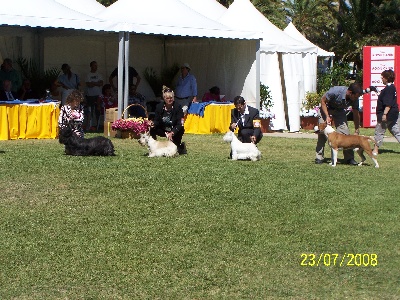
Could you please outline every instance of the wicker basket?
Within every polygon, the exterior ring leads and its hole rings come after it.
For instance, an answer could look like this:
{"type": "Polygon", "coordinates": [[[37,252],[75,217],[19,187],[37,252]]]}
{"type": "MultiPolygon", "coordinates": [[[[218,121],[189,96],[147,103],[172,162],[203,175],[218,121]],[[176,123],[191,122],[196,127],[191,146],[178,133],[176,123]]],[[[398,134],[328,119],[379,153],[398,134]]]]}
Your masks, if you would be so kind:
{"type": "Polygon", "coordinates": [[[140,137],[140,135],[138,135],[130,131],[118,131],[117,136],[123,139],[139,139],[140,137]]]}
{"type": "Polygon", "coordinates": [[[148,116],[147,109],[143,106],[140,104],[130,104],[132,105],[128,105],[123,111],[121,115],[122,120],[124,117],[125,112],[131,107],[136,106],[138,106],[143,109],[145,113],[145,117],[148,118],[148,116]]]}
{"type": "MultiPolygon", "coordinates": [[[[141,137],[135,133],[130,131],[118,131],[117,136],[118,136],[124,139],[128,138],[133,139],[138,139],[141,137]]],[[[128,105],[123,111],[121,115],[121,119],[124,119],[124,115],[125,113],[130,107],[137,106],[141,107],[144,110],[146,118],[148,118],[148,116],[147,109],[143,106],[139,104],[130,104],[132,105],[128,105]]],[[[128,117],[126,120],[133,119],[128,117]]]]}

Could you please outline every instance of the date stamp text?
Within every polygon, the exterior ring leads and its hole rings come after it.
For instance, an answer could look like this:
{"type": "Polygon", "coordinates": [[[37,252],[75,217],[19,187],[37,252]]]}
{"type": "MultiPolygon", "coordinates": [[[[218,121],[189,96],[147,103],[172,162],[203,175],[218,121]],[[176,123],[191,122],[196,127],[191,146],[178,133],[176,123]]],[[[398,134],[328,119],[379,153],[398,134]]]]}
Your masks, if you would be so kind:
{"type": "Polygon", "coordinates": [[[357,254],[349,253],[322,253],[318,254],[310,253],[302,253],[300,263],[301,266],[314,267],[322,266],[329,267],[333,266],[342,267],[376,267],[378,264],[378,255],[374,253],[355,253],[357,254]]]}

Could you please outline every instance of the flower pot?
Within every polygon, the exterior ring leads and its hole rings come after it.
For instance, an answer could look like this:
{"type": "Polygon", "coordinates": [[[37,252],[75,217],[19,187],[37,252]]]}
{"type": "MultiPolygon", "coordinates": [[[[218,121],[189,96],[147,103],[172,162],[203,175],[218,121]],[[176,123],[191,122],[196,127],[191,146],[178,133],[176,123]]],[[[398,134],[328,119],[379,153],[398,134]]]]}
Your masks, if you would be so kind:
{"type": "Polygon", "coordinates": [[[316,125],[317,127],[318,123],[318,117],[301,117],[300,120],[300,124],[302,129],[307,130],[313,130],[316,125]]]}
{"type": "Polygon", "coordinates": [[[140,137],[141,136],[134,133],[135,132],[127,131],[118,131],[118,135],[117,136],[123,139],[128,139],[126,138],[135,139],[139,139],[140,137]]]}
{"type": "Polygon", "coordinates": [[[261,119],[261,132],[264,133],[270,132],[269,126],[270,122],[270,118],[266,118],[268,119],[261,119]]]}

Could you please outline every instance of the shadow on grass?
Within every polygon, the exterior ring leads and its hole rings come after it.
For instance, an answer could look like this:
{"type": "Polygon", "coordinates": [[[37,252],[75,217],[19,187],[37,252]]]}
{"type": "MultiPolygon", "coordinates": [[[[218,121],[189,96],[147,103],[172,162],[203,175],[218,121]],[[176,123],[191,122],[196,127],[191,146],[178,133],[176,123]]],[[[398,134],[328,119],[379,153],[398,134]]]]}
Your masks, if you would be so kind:
{"type": "Polygon", "coordinates": [[[391,153],[400,154],[400,153],[399,151],[395,151],[390,149],[379,149],[379,154],[387,153],[391,153]]]}

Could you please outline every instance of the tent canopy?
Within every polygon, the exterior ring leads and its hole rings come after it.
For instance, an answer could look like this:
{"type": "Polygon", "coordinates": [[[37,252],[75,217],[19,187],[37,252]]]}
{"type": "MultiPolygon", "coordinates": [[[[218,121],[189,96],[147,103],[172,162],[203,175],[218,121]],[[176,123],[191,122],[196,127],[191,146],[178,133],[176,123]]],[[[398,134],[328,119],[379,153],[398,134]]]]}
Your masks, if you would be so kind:
{"type": "MultiPolygon", "coordinates": [[[[92,0],[56,0],[15,0],[0,8],[0,31],[4,38],[18,42],[17,52],[13,46],[2,51],[6,57],[35,57],[43,68],[57,67],[64,62],[72,63],[73,69],[81,78],[85,78],[88,62],[94,59],[99,62],[100,70],[107,77],[115,67],[116,57],[123,57],[124,61],[135,67],[140,74],[148,67],[152,67],[159,74],[165,67],[175,63],[189,62],[192,67],[192,71],[198,80],[199,97],[212,85],[219,85],[227,96],[246,95],[247,99],[254,99],[257,92],[256,75],[251,69],[256,55],[257,43],[262,34],[256,30],[233,29],[204,16],[178,0],[121,0],[106,8],[100,7],[92,0]],[[121,33],[118,45],[115,34],[102,34],[105,32],[125,32],[122,46],[121,33]],[[40,27],[44,30],[32,30],[28,27],[40,27]],[[129,51],[129,39],[133,47],[129,51]],[[90,15],[98,9],[97,15],[90,15]],[[125,53],[121,54],[123,45],[125,53]],[[63,29],[79,29],[77,31],[63,29]],[[246,84],[247,80],[252,84],[246,84]]],[[[149,99],[154,97],[147,82],[143,81],[139,90],[149,99]]]]}
{"type": "Polygon", "coordinates": [[[99,13],[103,10],[107,8],[95,0],[84,0],[86,1],[78,0],[54,0],[57,2],[69,8],[82,13],[86,14],[95,15],[99,13]]]}
{"type": "Polygon", "coordinates": [[[308,45],[289,36],[273,24],[260,12],[257,9],[249,0],[235,0],[229,7],[219,20],[223,24],[233,28],[239,29],[239,28],[250,31],[258,30],[262,31],[262,35],[263,39],[260,46],[260,51],[271,52],[300,53],[304,52],[311,53],[311,52],[316,53],[317,51],[316,46],[308,45]]]}
{"type": "Polygon", "coordinates": [[[322,57],[335,56],[335,53],[333,52],[329,52],[317,46],[311,42],[299,32],[292,22],[290,22],[286,28],[284,30],[285,33],[297,40],[301,41],[306,44],[308,44],[312,46],[317,47],[317,55],[322,57]]]}
{"type": "Polygon", "coordinates": [[[252,39],[258,39],[262,37],[253,30],[244,30],[240,29],[236,30],[230,28],[204,16],[178,0],[119,0],[95,16],[101,19],[112,20],[119,22],[118,27],[119,31],[132,32],[146,34],[153,34],[183,36],[204,37],[225,38],[252,39]]]}
{"type": "Polygon", "coordinates": [[[17,26],[42,27],[64,28],[105,31],[114,31],[118,28],[113,23],[96,18],[69,8],[53,0],[37,0],[33,1],[27,0],[14,0],[4,5],[0,5],[0,25],[17,26]]]}
{"type": "Polygon", "coordinates": [[[192,9],[213,20],[217,20],[226,12],[227,8],[215,0],[179,0],[188,6],[192,9]]]}
{"type": "Polygon", "coordinates": [[[95,3],[91,0],[86,1],[70,0],[14,0],[6,5],[0,6],[0,25],[15,26],[44,27],[76,29],[118,32],[131,32],[147,34],[203,37],[247,39],[258,39],[262,36],[255,31],[241,30],[234,30],[202,15],[178,0],[148,0],[144,1],[134,0],[119,0],[106,9],[100,4],[95,3]]]}

